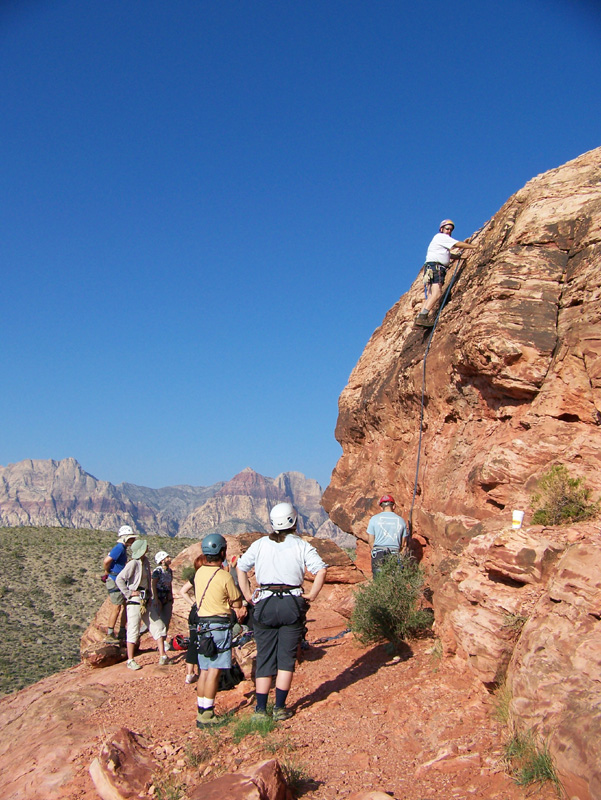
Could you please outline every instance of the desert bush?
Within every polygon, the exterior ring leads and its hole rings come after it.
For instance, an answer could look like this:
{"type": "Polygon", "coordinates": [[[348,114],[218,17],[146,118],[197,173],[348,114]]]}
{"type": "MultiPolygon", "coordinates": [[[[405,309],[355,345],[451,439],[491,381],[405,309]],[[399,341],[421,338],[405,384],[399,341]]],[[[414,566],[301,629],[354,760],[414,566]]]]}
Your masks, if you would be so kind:
{"type": "Polygon", "coordinates": [[[188,581],[194,584],[195,571],[193,565],[187,565],[182,568],[181,574],[181,578],[184,582],[188,581]]]}
{"type": "Polygon", "coordinates": [[[355,592],[355,605],[350,621],[351,629],[359,641],[365,644],[387,640],[395,645],[403,641],[414,637],[430,628],[433,620],[431,611],[422,607],[424,575],[422,569],[414,559],[394,554],[385,560],[380,571],[371,582],[364,584],[355,592]]]}
{"type": "Polygon", "coordinates": [[[537,491],[531,499],[531,505],[534,510],[532,524],[551,525],[568,524],[584,520],[594,516],[598,513],[598,503],[589,502],[590,490],[585,487],[582,478],[571,478],[565,465],[557,464],[550,468],[541,478],[538,484],[537,491]]]}

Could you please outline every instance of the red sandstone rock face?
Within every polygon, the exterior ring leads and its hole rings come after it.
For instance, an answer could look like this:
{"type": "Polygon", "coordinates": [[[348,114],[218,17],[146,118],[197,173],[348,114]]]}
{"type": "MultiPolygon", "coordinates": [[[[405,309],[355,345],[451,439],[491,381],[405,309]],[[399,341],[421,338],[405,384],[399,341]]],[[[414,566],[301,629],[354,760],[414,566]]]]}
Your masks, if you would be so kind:
{"type": "MultiPolygon", "coordinates": [[[[575,475],[584,475],[595,492],[601,491],[600,450],[601,325],[599,319],[601,236],[601,152],[600,148],[529,182],[489,221],[475,239],[478,248],[466,259],[434,334],[427,365],[422,458],[414,520],[417,530],[434,540],[448,524],[467,530],[482,519],[527,506],[533,482],[552,462],[565,462],[575,475]]],[[[411,501],[417,453],[422,371],[427,334],[412,325],[424,291],[418,277],[409,292],[393,307],[367,345],[342,394],[336,435],[344,449],[323,502],[335,524],[365,540],[365,527],[379,493],[389,489],[406,510],[411,501]]]]}
{"type": "MultiPolygon", "coordinates": [[[[422,448],[413,521],[414,531],[426,540],[425,557],[434,594],[437,632],[446,654],[467,665],[490,687],[507,676],[514,695],[513,709],[517,724],[548,737],[551,750],[572,794],[583,800],[600,797],[601,685],[598,681],[601,646],[597,641],[601,595],[593,578],[598,546],[597,526],[585,523],[570,529],[510,529],[512,508],[530,512],[530,498],[538,478],[553,464],[565,463],[573,476],[583,476],[595,499],[601,495],[601,270],[601,147],[530,181],[473,237],[478,248],[461,262],[456,281],[433,336],[427,360],[422,448]]],[[[407,516],[411,504],[418,451],[423,364],[429,332],[412,327],[424,290],[419,277],[374,333],[342,393],[336,435],[344,450],[322,502],[335,524],[366,542],[366,526],[381,492],[393,492],[399,511],[407,516]]]]}

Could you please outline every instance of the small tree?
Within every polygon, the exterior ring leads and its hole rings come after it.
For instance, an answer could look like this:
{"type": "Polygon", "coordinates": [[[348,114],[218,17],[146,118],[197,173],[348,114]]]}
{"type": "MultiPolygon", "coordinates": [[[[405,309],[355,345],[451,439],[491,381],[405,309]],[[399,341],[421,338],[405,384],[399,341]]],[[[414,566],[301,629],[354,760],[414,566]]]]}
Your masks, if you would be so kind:
{"type": "Polygon", "coordinates": [[[532,496],[531,505],[535,510],[532,519],[532,524],[553,525],[568,524],[584,520],[594,516],[598,513],[598,504],[589,501],[590,491],[583,484],[583,478],[571,478],[565,465],[559,464],[550,468],[540,479],[537,493],[532,496]]]}
{"type": "Polygon", "coordinates": [[[423,570],[413,558],[393,554],[384,561],[380,571],[371,582],[364,584],[356,591],[354,608],[350,621],[351,629],[359,641],[365,644],[376,642],[386,639],[396,645],[405,640],[412,638],[431,627],[433,619],[431,611],[422,607],[423,587],[424,579],[423,570]]]}

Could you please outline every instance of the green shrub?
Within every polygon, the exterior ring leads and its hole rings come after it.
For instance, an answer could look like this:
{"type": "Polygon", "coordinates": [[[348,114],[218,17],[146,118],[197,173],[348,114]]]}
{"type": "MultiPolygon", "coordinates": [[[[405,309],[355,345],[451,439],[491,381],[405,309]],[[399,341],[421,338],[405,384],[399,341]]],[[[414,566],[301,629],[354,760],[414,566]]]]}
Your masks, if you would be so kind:
{"type": "Polygon", "coordinates": [[[590,490],[583,485],[583,478],[571,478],[565,465],[559,464],[553,466],[541,478],[538,484],[538,492],[532,497],[531,506],[535,510],[532,519],[532,524],[551,525],[568,524],[584,520],[594,516],[598,513],[598,504],[589,502],[590,490]]]}
{"type": "Polygon", "coordinates": [[[182,568],[181,575],[181,579],[186,582],[194,583],[195,571],[193,565],[187,565],[182,568]]]}
{"type": "Polygon", "coordinates": [[[387,640],[395,645],[414,637],[431,627],[433,619],[431,611],[421,607],[424,578],[422,569],[414,559],[407,557],[392,555],[383,562],[381,570],[372,581],[361,586],[355,593],[355,604],[351,618],[351,629],[359,641],[365,644],[387,640]]]}

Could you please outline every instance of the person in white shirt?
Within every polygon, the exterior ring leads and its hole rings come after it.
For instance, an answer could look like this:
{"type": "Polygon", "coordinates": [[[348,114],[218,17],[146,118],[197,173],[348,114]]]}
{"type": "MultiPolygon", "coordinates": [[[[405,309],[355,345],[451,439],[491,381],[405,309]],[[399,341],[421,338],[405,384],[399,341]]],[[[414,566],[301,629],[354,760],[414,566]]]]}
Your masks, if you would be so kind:
{"type": "Polygon", "coordinates": [[[290,503],[280,503],[271,510],[270,517],[274,532],[255,541],[237,561],[237,575],[240,588],[247,602],[254,605],[253,624],[257,649],[256,672],[256,716],[265,716],[268,696],[272,681],[275,676],[275,704],[272,719],[279,721],[288,719],[294,712],[285,705],[293,677],[297,651],[303,635],[308,604],[317,597],[325,581],[327,566],[313,546],[296,535],[297,513],[290,503]],[[311,589],[307,594],[303,590],[305,568],[315,576],[311,589]],[[252,593],[247,572],[254,567],[258,588],[252,593]]]}
{"type": "Polygon", "coordinates": [[[462,255],[458,251],[464,249],[476,249],[476,246],[468,242],[456,240],[451,235],[455,226],[451,219],[445,219],[440,224],[439,231],[433,238],[428,248],[424,267],[424,283],[427,288],[428,295],[421,310],[416,319],[416,324],[425,327],[433,327],[433,321],[429,320],[428,315],[441,296],[447,269],[452,259],[458,258],[462,255]]]}

